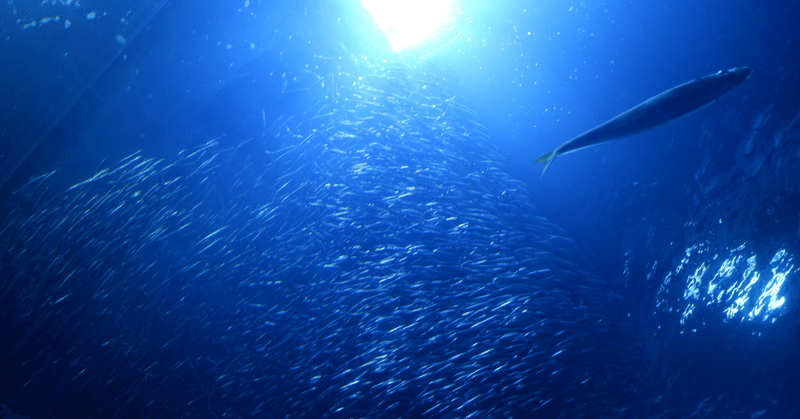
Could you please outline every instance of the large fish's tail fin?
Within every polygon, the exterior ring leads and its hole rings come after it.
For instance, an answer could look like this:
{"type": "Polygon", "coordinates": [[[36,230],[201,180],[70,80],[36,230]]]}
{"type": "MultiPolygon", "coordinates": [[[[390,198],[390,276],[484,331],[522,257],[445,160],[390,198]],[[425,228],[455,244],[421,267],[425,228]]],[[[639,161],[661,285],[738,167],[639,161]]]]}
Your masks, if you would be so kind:
{"type": "Polygon", "coordinates": [[[558,154],[558,148],[552,151],[541,156],[534,161],[534,163],[544,163],[545,165],[542,172],[542,177],[549,166],[558,154]]]}

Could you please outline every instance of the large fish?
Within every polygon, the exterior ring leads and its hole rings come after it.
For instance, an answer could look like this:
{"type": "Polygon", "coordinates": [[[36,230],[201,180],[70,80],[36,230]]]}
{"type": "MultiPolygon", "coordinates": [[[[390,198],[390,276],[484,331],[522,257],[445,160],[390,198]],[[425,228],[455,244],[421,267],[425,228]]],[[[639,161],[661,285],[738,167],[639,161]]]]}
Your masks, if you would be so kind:
{"type": "Polygon", "coordinates": [[[553,150],[536,159],[534,163],[545,163],[542,175],[556,157],[594,145],[640,133],[666,123],[712,103],[741,83],[749,76],[752,70],[748,67],[741,67],[722,71],[679,85],[649,99],[602,124],[570,140],[553,150]]]}

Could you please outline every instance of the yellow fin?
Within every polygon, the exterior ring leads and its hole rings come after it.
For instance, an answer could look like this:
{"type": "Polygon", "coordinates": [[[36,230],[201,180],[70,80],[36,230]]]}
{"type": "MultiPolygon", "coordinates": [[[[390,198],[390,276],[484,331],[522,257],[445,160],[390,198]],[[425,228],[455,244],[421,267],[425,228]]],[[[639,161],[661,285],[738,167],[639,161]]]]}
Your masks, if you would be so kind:
{"type": "Polygon", "coordinates": [[[552,151],[541,156],[534,161],[534,163],[544,163],[545,165],[542,172],[542,177],[549,166],[558,154],[558,149],[556,149],[552,151]]]}

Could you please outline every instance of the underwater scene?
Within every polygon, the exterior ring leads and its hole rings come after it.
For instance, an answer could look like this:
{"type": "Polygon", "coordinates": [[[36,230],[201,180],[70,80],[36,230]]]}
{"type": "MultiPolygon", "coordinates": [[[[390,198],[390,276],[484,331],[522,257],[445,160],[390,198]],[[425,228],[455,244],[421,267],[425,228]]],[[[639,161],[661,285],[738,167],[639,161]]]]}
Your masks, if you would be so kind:
{"type": "Polygon", "coordinates": [[[798,1],[616,2],[429,0],[170,1],[8,0],[0,12],[0,417],[65,418],[800,418],[800,276],[800,41],[798,1]]]}

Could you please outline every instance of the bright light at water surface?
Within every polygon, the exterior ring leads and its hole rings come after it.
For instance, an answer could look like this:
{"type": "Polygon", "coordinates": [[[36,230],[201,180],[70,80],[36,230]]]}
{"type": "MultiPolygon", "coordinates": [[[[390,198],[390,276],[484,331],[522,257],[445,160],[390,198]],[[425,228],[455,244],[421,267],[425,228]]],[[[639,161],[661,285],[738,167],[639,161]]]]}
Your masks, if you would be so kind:
{"type": "Polygon", "coordinates": [[[394,51],[399,52],[414,47],[434,38],[439,32],[443,30],[452,19],[452,6],[453,0],[359,0],[372,17],[376,24],[387,37],[394,51]]]}

